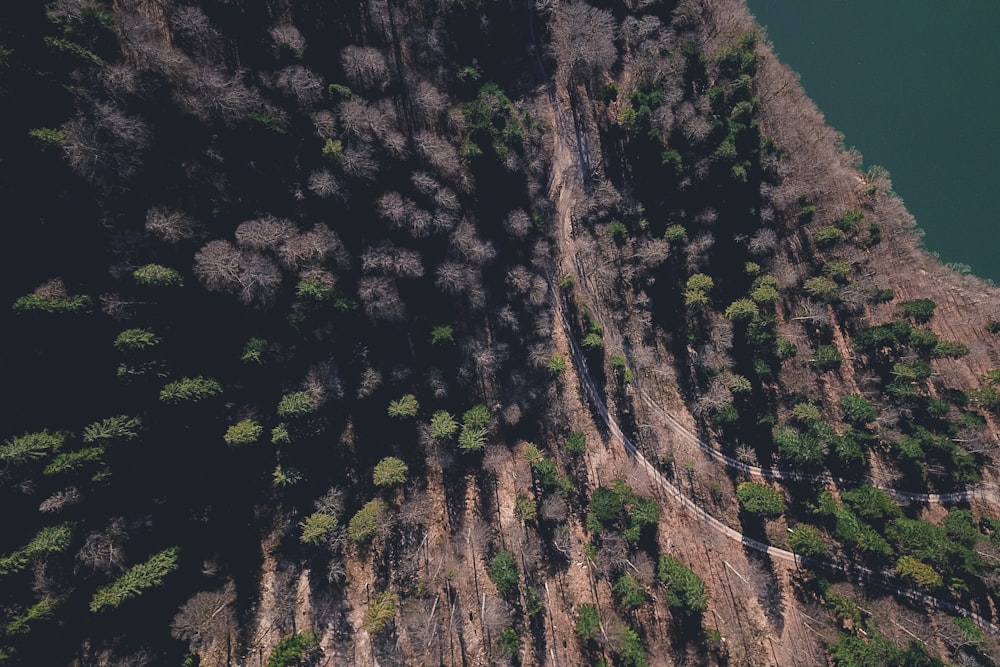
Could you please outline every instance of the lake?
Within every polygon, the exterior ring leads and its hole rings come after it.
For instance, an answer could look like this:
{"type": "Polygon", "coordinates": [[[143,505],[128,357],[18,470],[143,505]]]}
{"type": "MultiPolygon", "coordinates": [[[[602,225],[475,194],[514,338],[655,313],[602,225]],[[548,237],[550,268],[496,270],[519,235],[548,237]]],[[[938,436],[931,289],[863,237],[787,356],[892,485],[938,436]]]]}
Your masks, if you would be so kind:
{"type": "Polygon", "coordinates": [[[924,246],[940,255],[941,261],[970,265],[975,274],[1000,282],[1000,170],[997,166],[1000,151],[1000,3],[995,0],[966,0],[949,4],[939,0],[747,0],[751,10],[764,27],[780,59],[799,73],[804,87],[826,116],[827,122],[845,135],[845,146],[858,148],[867,165],[880,164],[889,170],[895,188],[925,233],[924,246]]]}

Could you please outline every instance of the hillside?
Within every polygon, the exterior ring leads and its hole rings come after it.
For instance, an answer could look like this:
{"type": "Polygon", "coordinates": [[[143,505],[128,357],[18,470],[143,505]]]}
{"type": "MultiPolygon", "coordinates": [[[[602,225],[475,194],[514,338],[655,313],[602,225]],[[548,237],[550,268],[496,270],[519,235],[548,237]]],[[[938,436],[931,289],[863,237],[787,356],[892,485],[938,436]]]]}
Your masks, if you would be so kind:
{"type": "Polygon", "coordinates": [[[913,222],[883,169],[863,171],[761,36],[741,0],[333,2],[273,0],[58,0],[50,4],[8,3],[0,9],[0,95],[9,114],[1,128],[0,190],[8,206],[0,370],[8,388],[0,439],[0,492],[8,521],[0,547],[0,664],[19,665],[725,665],[989,665],[1000,650],[1000,497],[995,459],[1000,408],[1000,289],[947,269],[921,249],[913,222]]]}

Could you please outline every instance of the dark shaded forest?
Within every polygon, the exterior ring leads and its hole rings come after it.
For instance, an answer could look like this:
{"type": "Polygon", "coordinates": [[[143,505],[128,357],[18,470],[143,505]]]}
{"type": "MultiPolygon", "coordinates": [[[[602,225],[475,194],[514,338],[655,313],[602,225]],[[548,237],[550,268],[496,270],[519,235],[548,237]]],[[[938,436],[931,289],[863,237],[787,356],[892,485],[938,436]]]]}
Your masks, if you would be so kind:
{"type": "Polygon", "coordinates": [[[995,458],[1000,376],[1000,291],[943,267],[924,251],[884,169],[862,170],[771,50],[740,0],[519,1],[59,0],[0,6],[0,191],[9,212],[2,257],[0,373],[8,387],[0,430],[0,493],[7,518],[0,548],[0,664],[73,666],[420,664],[684,664],[989,665],[997,656],[1000,534],[995,458]]]}

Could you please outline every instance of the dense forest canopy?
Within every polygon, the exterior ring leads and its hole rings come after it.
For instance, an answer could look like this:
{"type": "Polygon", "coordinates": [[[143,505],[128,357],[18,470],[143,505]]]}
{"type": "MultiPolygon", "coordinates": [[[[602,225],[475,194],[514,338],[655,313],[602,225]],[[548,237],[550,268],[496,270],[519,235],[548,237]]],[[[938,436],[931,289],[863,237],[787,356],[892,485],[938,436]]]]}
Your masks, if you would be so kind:
{"type": "Polygon", "coordinates": [[[740,0],[564,1],[58,0],[0,7],[0,92],[4,105],[0,186],[8,210],[0,370],[8,388],[0,438],[0,494],[8,520],[0,548],[0,664],[92,665],[533,664],[991,664],[996,653],[1000,518],[994,461],[1000,393],[1000,292],[939,265],[922,250],[884,169],[863,172],[761,37],[740,0]]]}

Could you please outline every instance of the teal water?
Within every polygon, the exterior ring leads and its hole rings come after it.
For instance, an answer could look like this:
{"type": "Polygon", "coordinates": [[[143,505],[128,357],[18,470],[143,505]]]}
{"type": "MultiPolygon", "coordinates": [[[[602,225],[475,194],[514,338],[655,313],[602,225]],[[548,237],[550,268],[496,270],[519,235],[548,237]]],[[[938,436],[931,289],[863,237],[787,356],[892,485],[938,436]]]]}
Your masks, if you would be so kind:
{"type": "Polygon", "coordinates": [[[936,0],[747,0],[751,10],[764,27],[780,59],[800,74],[803,86],[824,113],[828,123],[844,134],[846,146],[859,149],[866,165],[882,165],[890,171],[894,187],[926,234],[924,245],[946,262],[970,265],[974,273],[1000,283],[1000,97],[1000,3],[996,0],[964,0],[955,3],[936,0]]]}

